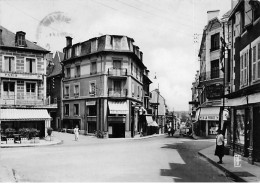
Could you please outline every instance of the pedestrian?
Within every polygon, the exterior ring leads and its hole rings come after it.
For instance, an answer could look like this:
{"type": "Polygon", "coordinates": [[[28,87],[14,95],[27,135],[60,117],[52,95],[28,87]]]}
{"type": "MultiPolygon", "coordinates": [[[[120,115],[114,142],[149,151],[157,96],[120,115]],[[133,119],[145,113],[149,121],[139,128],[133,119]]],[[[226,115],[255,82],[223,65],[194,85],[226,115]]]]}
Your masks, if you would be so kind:
{"type": "Polygon", "coordinates": [[[218,133],[216,137],[216,144],[215,155],[219,157],[219,162],[216,163],[222,164],[222,162],[223,164],[222,159],[224,155],[224,138],[222,134],[222,132],[219,128],[218,133]]]}
{"type": "Polygon", "coordinates": [[[171,131],[171,127],[169,125],[168,127],[168,136],[170,136],[171,131]]]}
{"type": "Polygon", "coordinates": [[[171,131],[171,135],[173,136],[175,132],[174,128],[172,126],[171,131]]]}
{"type": "Polygon", "coordinates": [[[76,127],[74,129],[75,141],[78,141],[79,137],[79,129],[77,124],[76,127]]]}

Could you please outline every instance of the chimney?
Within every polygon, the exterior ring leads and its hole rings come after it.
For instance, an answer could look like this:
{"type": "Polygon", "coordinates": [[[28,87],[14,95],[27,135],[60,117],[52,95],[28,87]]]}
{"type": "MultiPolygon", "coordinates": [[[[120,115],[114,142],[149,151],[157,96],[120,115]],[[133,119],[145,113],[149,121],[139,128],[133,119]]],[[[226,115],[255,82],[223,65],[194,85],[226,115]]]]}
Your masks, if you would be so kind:
{"type": "Polygon", "coordinates": [[[3,45],[2,34],[2,29],[0,29],[0,45],[3,45]]]}
{"type": "Polygon", "coordinates": [[[72,46],[72,37],[68,36],[66,36],[66,44],[67,48],[68,46],[72,46]]]}
{"type": "Polygon", "coordinates": [[[214,18],[219,16],[219,14],[220,10],[213,10],[211,11],[207,11],[208,19],[208,21],[212,20],[214,18]]]}
{"type": "Polygon", "coordinates": [[[231,0],[231,9],[235,9],[234,8],[237,4],[239,0],[231,0]]]}

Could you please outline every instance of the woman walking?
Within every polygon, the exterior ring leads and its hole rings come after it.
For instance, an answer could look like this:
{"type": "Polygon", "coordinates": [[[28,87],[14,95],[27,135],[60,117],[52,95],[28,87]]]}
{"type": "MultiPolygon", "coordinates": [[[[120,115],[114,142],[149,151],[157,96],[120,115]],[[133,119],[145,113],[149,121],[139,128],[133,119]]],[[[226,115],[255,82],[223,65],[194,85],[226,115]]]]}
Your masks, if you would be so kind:
{"type": "Polygon", "coordinates": [[[216,137],[216,146],[215,155],[219,157],[219,162],[216,162],[220,164],[224,163],[222,161],[222,159],[224,155],[224,138],[222,134],[222,131],[220,130],[218,130],[218,135],[216,137]]]}
{"type": "Polygon", "coordinates": [[[78,125],[76,125],[76,127],[74,129],[75,141],[78,141],[79,136],[79,132],[78,125]]]}

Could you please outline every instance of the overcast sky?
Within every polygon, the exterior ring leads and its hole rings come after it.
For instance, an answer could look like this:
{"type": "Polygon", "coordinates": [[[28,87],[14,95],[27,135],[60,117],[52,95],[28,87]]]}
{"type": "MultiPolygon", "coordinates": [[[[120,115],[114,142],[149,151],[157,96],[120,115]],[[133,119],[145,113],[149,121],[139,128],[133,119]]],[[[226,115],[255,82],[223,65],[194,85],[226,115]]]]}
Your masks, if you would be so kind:
{"type": "Polygon", "coordinates": [[[144,63],[150,71],[150,77],[153,82],[151,89],[157,88],[159,82],[159,89],[169,108],[176,111],[185,110],[189,109],[188,102],[191,101],[191,85],[194,80],[196,72],[199,68],[199,64],[197,56],[203,29],[207,22],[207,11],[212,10],[220,10],[220,17],[231,8],[231,0],[22,0],[0,0],[0,24],[15,33],[17,31],[24,31],[28,40],[35,41],[43,47],[53,51],[57,50],[61,51],[65,45],[65,35],[70,34],[73,38],[73,43],[85,41],[91,38],[106,34],[125,35],[134,39],[136,44],[143,53],[144,59],[144,63]],[[194,40],[194,34],[198,34],[198,40],[194,40]],[[156,72],[157,79],[154,78],[156,72]]]}

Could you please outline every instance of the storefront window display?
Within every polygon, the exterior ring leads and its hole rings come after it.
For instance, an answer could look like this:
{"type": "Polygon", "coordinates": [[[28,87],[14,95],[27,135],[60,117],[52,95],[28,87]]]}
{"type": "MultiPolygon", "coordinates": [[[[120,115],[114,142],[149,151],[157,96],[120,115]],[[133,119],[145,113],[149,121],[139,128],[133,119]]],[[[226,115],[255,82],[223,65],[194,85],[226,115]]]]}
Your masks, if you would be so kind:
{"type": "Polygon", "coordinates": [[[235,119],[236,123],[235,128],[235,141],[236,143],[245,144],[245,111],[244,109],[242,110],[237,110],[236,113],[235,119]]]}
{"type": "Polygon", "coordinates": [[[219,127],[219,124],[215,121],[209,121],[208,124],[208,129],[209,127],[208,134],[211,135],[216,135],[219,127]]]}

